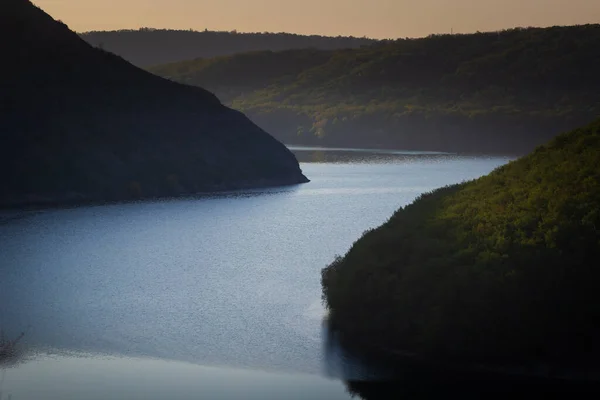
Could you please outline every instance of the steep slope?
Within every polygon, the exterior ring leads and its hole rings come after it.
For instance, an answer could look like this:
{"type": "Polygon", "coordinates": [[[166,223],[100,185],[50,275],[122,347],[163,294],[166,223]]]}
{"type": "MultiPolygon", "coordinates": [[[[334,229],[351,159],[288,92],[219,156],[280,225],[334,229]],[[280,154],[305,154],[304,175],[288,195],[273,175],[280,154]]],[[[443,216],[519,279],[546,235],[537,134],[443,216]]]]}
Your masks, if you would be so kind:
{"type": "Polygon", "coordinates": [[[213,94],[203,89],[174,83],[141,70],[112,54],[91,47],[63,24],[57,22],[26,0],[5,0],[0,7],[0,34],[7,39],[0,44],[3,61],[0,66],[0,172],[4,187],[0,201],[1,205],[74,201],[98,201],[181,195],[201,191],[299,183],[306,181],[293,154],[240,113],[223,106],[213,94]]]}
{"type": "Polygon", "coordinates": [[[417,150],[525,154],[560,132],[577,127],[600,115],[600,25],[520,29],[464,35],[434,35],[426,38],[379,42],[369,47],[332,51],[298,51],[253,53],[153,67],[151,71],[179,82],[205,86],[226,103],[244,112],[262,127],[275,133],[278,139],[286,143],[348,147],[375,147],[417,150]],[[241,77],[249,74],[252,78],[245,87],[237,84],[241,77]],[[259,64],[261,74],[253,73],[259,64]],[[289,68],[297,60],[296,69],[289,68]]]}
{"type": "Polygon", "coordinates": [[[86,32],[79,35],[94,47],[101,47],[123,57],[135,65],[144,67],[200,58],[206,58],[230,55],[243,52],[266,51],[280,51],[292,49],[305,49],[310,48],[328,50],[344,48],[354,48],[375,43],[375,40],[365,38],[345,37],[310,36],[285,33],[244,33],[221,31],[210,31],[174,30],[144,28],[137,30],[101,31],[86,32]]]}
{"type": "Polygon", "coordinates": [[[583,365],[596,362],[600,351],[600,293],[597,288],[600,277],[600,124],[600,119],[589,126],[561,135],[529,155],[499,168],[489,175],[474,181],[440,189],[422,196],[413,203],[400,209],[381,227],[367,232],[347,253],[322,271],[323,296],[330,310],[333,324],[354,344],[362,343],[439,359],[525,364],[542,362],[559,365],[583,365]]]}

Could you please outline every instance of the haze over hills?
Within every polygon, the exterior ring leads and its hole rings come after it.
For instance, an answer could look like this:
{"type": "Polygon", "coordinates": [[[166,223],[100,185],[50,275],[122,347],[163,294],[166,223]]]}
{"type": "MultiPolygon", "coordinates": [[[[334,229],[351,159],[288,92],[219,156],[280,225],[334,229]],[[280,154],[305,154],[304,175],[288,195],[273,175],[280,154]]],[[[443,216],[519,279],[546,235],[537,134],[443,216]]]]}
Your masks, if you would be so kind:
{"type": "Polygon", "coordinates": [[[152,72],[176,81],[206,87],[227,104],[246,113],[260,126],[271,132],[281,141],[290,144],[429,150],[460,152],[524,154],[559,133],[588,122],[600,113],[600,24],[563,27],[514,29],[504,31],[463,35],[435,35],[425,38],[380,42],[363,48],[327,51],[313,50],[263,51],[176,63],[150,68],[152,72]]]}
{"type": "Polygon", "coordinates": [[[311,48],[329,50],[347,48],[355,48],[377,42],[373,39],[349,37],[332,37],[313,35],[309,36],[286,33],[238,33],[234,31],[201,31],[142,28],[137,30],[99,31],[86,32],[79,34],[82,38],[95,47],[99,47],[121,56],[137,66],[145,67],[185,60],[221,56],[244,52],[266,50],[275,51],[293,49],[311,48]]]}
{"type": "Polygon", "coordinates": [[[0,168],[3,187],[0,205],[42,204],[87,201],[106,201],[192,194],[201,191],[300,183],[306,181],[293,154],[240,113],[223,106],[215,96],[203,89],[174,83],[143,71],[111,53],[91,47],[63,24],[57,22],[27,0],[4,0],[0,6],[0,35],[11,40],[2,41],[0,49],[4,57],[0,67],[0,168]]]}

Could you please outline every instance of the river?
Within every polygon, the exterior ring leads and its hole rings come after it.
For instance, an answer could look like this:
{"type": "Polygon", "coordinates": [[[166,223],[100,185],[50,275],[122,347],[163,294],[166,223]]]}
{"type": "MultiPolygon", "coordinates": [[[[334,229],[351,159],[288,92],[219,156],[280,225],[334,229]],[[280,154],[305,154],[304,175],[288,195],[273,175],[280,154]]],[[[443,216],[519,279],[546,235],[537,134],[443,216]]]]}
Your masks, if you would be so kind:
{"type": "Polygon", "coordinates": [[[293,398],[293,392],[305,398],[349,399],[344,380],[368,379],[368,372],[324,345],[326,312],[321,303],[320,270],[338,255],[343,255],[365,230],[381,225],[399,207],[408,204],[420,194],[442,186],[483,176],[511,159],[504,157],[480,157],[443,154],[337,150],[293,148],[310,183],[289,187],[199,196],[190,198],[100,206],[4,213],[0,221],[0,326],[8,337],[26,332],[20,344],[25,354],[19,363],[3,370],[0,398],[25,399],[191,398],[193,393],[198,398],[293,398]]]}

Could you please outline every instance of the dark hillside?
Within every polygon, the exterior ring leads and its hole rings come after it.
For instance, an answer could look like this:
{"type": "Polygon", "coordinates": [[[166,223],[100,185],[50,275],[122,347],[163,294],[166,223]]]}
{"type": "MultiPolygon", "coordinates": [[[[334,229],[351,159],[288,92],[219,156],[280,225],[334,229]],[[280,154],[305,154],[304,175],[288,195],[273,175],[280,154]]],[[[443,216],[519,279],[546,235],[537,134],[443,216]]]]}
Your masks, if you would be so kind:
{"type": "Polygon", "coordinates": [[[600,115],[600,31],[600,25],[518,29],[465,35],[435,35],[425,38],[380,42],[363,48],[328,51],[292,51],[277,53],[263,52],[172,64],[150,68],[153,72],[177,81],[206,87],[227,104],[246,113],[262,127],[271,131],[282,141],[293,144],[448,151],[457,152],[525,154],[560,132],[585,124],[600,115]],[[251,77],[245,87],[236,83],[246,74],[251,77]],[[260,75],[253,74],[255,64],[261,66],[260,75]]]}
{"type": "Polygon", "coordinates": [[[324,299],[329,307],[333,324],[354,344],[366,343],[381,348],[399,350],[434,359],[502,364],[572,366],[594,366],[600,353],[600,293],[597,289],[600,273],[600,120],[590,125],[559,136],[531,154],[497,169],[489,175],[474,181],[440,189],[422,196],[413,203],[400,209],[382,227],[368,232],[354,244],[348,253],[323,270],[322,278],[324,299]]]}
{"type": "Polygon", "coordinates": [[[139,69],[113,54],[91,47],[63,24],[56,21],[26,0],[5,0],[0,6],[0,35],[10,39],[0,43],[3,60],[0,66],[0,171],[4,185],[1,204],[58,203],[69,201],[99,201],[168,196],[228,188],[298,183],[305,180],[292,153],[241,114],[222,105],[214,95],[203,89],[174,83],[139,69]]]}

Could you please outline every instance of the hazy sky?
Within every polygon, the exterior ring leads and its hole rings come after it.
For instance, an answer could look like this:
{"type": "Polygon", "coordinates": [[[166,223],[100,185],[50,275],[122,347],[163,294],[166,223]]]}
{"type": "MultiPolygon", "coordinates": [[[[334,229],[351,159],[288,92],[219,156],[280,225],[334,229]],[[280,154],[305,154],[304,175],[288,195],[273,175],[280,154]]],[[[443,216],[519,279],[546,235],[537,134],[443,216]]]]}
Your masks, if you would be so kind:
{"type": "Polygon", "coordinates": [[[460,32],[486,31],[521,26],[542,26],[600,23],[600,0],[32,0],[55,18],[63,20],[71,29],[78,31],[149,27],[161,28],[222,30],[286,32],[309,34],[366,36],[380,38],[388,38],[426,36],[431,33],[460,32]]]}

